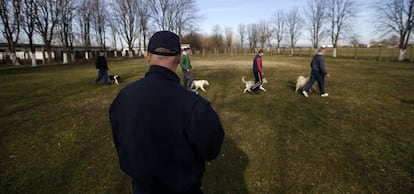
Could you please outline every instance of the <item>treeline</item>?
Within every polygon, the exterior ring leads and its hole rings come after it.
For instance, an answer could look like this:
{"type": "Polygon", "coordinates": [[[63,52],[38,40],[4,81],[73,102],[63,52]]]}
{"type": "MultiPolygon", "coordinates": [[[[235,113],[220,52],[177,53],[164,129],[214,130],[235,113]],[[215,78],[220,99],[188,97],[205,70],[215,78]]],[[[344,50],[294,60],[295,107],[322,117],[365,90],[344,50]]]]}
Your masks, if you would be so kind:
{"type": "MultiPolygon", "coordinates": [[[[340,40],[350,39],[350,44],[359,45],[358,34],[352,31],[356,16],[359,11],[355,0],[307,0],[303,7],[294,7],[288,10],[277,9],[271,17],[251,24],[239,24],[237,29],[217,25],[213,27],[211,35],[204,35],[200,34],[198,24],[201,19],[195,0],[41,0],[0,0],[0,13],[2,20],[1,33],[7,42],[9,55],[14,64],[18,64],[15,54],[15,46],[19,43],[29,43],[33,56],[35,52],[34,42],[45,45],[44,59],[52,60],[51,53],[52,45],[62,45],[64,58],[74,60],[73,51],[74,46],[83,46],[85,53],[85,58],[88,60],[91,46],[97,46],[103,49],[120,47],[129,49],[128,54],[132,57],[134,48],[145,48],[149,36],[154,32],[160,30],[169,30],[177,33],[182,39],[183,43],[189,43],[194,49],[220,52],[248,48],[251,52],[258,48],[273,47],[279,52],[283,44],[290,48],[290,55],[295,55],[295,49],[299,40],[308,39],[314,49],[320,46],[322,40],[328,40],[332,48],[332,56],[336,57],[337,47],[340,40]]],[[[390,0],[376,2],[369,8],[375,10],[376,16],[375,27],[380,37],[392,36],[399,48],[398,58],[402,60],[407,49],[409,42],[414,20],[414,0],[390,0]]],[[[383,44],[377,41],[377,45],[383,44]]],[[[36,61],[32,60],[35,66],[36,61]]]]}

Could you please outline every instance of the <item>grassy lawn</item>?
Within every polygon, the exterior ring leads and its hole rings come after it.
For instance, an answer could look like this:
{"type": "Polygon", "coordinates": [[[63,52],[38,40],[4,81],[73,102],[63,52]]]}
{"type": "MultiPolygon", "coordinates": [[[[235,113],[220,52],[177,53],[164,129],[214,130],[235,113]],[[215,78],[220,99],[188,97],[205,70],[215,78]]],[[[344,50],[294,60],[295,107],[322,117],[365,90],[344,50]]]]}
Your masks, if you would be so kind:
{"type": "MultiPolygon", "coordinates": [[[[298,93],[294,93],[296,76],[309,74],[309,57],[288,57],[264,56],[265,77],[270,82],[263,86],[269,91],[258,95],[242,94],[244,87],[240,79],[243,75],[248,79],[253,79],[250,68],[253,55],[231,56],[193,56],[194,78],[207,79],[210,83],[206,92],[199,93],[210,101],[219,114],[225,128],[226,136],[220,157],[208,164],[203,182],[205,193],[414,193],[414,65],[410,63],[384,62],[327,58],[327,69],[331,74],[326,87],[330,97],[322,98],[316,93],[311,93],[309,98],[305,98],[298,93]]],[[[143,77],[148,68],[146,61],[141,59],[109,61],[110,72],[120,74],[124,81],[121,85],[102,86],[93,84],[96,73],[93,65],[69,65],[47,66],[36,68],[0,69],[1,100],[0,105],[0,193],[131,193],[130,179],[119,168],[108,117],[108,108],[119,90],[127,84],[143,77]]],[[[177,73],[182,77],[180,69],[177,73]]]]}

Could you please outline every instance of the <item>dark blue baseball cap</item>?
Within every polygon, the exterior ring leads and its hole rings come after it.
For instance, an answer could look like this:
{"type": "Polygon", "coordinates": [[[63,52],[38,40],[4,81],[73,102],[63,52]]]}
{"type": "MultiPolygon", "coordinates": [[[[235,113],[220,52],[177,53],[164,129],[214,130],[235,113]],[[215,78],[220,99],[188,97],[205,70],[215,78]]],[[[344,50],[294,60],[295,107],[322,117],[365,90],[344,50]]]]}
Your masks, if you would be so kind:
{"type": "Polygon", "coordinates": [[[164,56],[175,56],[181,54],[181,46],[180,39],[177,34],[174,33],[169,31],[159,31],[155,33],[154,33],[152,37],[150,39],[148,45],[148,51],[153,54],[164,56]]]}

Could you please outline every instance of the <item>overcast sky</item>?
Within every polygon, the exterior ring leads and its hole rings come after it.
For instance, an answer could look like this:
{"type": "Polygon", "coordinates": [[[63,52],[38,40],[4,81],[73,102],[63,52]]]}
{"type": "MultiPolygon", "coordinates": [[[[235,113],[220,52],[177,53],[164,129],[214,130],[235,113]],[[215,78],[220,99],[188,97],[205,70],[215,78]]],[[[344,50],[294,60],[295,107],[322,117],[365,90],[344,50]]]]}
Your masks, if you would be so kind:
{"type": "MultiPolygon", "coordinates": [[[[239,24],[246,24],[258,23],[263,20],[268,20],[277,10],[282,9],[286,11],[297,6],[303,14],[303,8],[307,5],[307,0],[261,0],[257,1],[241,0],[196,0],[196,4],[203,18],[200,23],[200,32],[206,34],[211,34],[214,25],[220,25],[223,32],[225,27],[230,27],[233,29],[233,33],[238,37],[237,30],[239,24]]],[[[373,26],[374,16],[373,17],[375,11],[372,7],[376,0],[355,0],[357,9],[357,15],[353,27],[354,31],[358,36],[358,40],[362,43],[367,43],[376,37],[373,26]]],[[[297,44],[310,44],[310,38],[304,34],[297,44]]],[[[330,40],[326,39],[323,44],[330,44],[330,40]]],[[[349,40],[344,43],[349,44],[349,40]]]]}

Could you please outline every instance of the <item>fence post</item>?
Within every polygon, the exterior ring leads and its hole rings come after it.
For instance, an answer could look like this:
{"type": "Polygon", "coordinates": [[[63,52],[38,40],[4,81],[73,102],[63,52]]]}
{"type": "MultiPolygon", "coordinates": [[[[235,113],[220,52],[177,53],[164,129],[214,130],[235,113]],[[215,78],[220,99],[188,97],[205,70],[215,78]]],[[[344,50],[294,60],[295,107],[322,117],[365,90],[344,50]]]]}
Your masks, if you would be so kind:
{"type": "Polygon", "coordinates": [[[382,61],[382,46],[383,45],[379,44],[379,61],[382,61]]]}
{"type": "Polygon", "coordinates": [[[355,46],[354,53],[354,59],[358,59],[357,52],[357,46],[355,46]]]}

